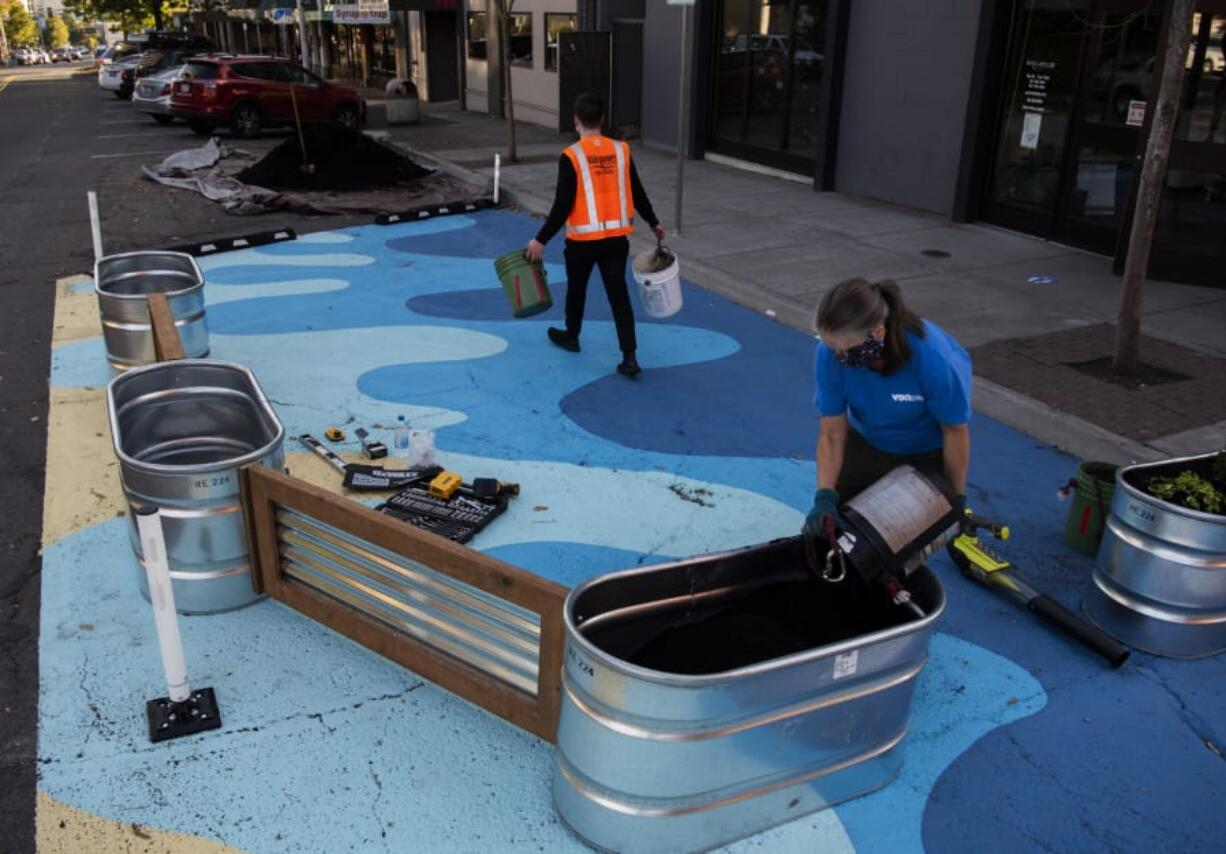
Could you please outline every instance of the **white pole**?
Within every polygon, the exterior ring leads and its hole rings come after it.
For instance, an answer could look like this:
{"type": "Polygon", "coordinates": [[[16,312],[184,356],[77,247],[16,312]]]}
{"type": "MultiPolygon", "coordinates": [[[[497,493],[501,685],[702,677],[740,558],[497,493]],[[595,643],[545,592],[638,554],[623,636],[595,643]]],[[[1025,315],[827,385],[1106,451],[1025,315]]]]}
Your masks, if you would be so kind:
{"type": "Polygon", "coordinates": [[[185,702],[190,696],[184,653],[176,613],[162,526],[157,506],[146,506],[137,511],[136,517],[163,666],[170,700],[175,703],[185,702]]]}
{"type": "Polygon", "coordinates": [[[87,196],[91,226],[91,231],[95,261],[100,260],[103,254],[99,212],[96,193],[93,191],[88,191],[87,196]]]}
{"type": "Polygon", "coordinates": [[[495,206],[499,203],[500,172],[500,154],[496,153],[494,157],[493,199],[493,202],[495,206]]]}

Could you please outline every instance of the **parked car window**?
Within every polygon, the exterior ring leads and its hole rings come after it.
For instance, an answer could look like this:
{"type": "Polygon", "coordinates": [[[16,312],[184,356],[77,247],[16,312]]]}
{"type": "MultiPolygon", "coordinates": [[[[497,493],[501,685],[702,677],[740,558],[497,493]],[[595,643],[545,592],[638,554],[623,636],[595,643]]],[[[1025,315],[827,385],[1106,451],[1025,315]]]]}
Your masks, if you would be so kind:
{"type": "Polygon", "coordinates": [[[573,32],[577,30],[577,15],[569,14],[545,13],[545,19],[546,39],[545,44],[545,62],[544,66],[546,71],[556,71],[558,67],[558,56],[560,33],[565,32],[573,32]]]}
{"type": "Polygon", "coordinates": [[[234,63],[230,65],[231,71],[244,78],[270,81],[282,79],[277,68],[280,63],[252,62],[234,63]]]}
{"type": "Polygon", "coordinates": [[[184,68],[183,77],[191,79],[204,80],[216,80],[220,75],[220,66],[214,63],[196,62],[188,62],[184,68]]]}
{"type": "Polygon", "coordinates": [[[467,19],[467,51],[468,58],[476,60],[485,60],[487,56],[487,12],[469,12],[467,19]]]}

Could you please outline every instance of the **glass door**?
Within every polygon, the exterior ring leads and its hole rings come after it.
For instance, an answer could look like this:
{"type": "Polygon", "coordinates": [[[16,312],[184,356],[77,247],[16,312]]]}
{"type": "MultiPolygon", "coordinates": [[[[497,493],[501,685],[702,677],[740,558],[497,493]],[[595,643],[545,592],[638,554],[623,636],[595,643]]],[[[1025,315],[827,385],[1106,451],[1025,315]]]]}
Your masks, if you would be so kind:
{"type": "Polygon", "coordinates": [[[825,42],[826,0],[719,0],[717,7],[717,50],[708,141],[709,149],[807,175],[814,175],[817,140],[821,125],[820,98],[825,42]]]}
{"type": "Polygon", "coordinates": [[[1185,68],[1183,92],[1165,185],[1161,199],[1150,273],[1156,277],[1220,287],[1226,286],[1226,55],[1226,0],[1201,1],[1192,23],[1193,36],[1185,68]]]}

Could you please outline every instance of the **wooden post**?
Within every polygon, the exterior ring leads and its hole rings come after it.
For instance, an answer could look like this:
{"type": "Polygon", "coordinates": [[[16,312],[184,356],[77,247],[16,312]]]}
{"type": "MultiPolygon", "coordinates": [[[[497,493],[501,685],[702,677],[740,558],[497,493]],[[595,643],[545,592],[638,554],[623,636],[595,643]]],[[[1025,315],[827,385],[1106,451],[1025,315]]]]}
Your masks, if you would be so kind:
{"type": "Polygon", "coordinates": [[[154,343],[155,358],[159,362],[185,358],[185,352],[166,295],[161,293],[149,294],[147,299],[154,343]]]}
{"type": "Polygon", "coordinates": [[[1188,48],[1190,43],[1194,0],[1172,0],[1161,66],[1160,84],[1154,104],[1150,132],[1142,165],[1136,204],[1129,239],[1117,325],[1113,372],[1121,376],[1136,376],[1139,366],[1143,290],[1176,121],[1188,48]]]}

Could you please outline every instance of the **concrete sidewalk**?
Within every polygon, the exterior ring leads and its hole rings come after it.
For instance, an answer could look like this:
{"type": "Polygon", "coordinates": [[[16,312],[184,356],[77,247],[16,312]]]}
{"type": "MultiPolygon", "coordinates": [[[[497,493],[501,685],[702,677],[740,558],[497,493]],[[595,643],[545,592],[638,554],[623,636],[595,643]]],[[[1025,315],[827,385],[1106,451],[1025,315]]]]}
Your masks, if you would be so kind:
{"type": "MultiPolygon", "coordinates": [[[[838,193],[817,193],[807,184],[707,161],[685,163],[683,231],[667,241],[681,256],[686,278],[800,330],[811,330],[816,306],[828,286],[851,276],[898,280],[910,305],[954,334],[968,348],[1104,324],[1116,317],[1121,283],[1106,257],[987,225],[952,223],[947,217],[838,193]]],[[[1174,432],[1142,438],[1121,433],[1007,386],[976,376],[976,409],[1081,457],[1123,462],[1214,450],[1226,443],[1226,420],[1188,421],[1174,432]]],[[[493,154],[506,151],[506,123],[449,106],[430,105],[421,125],[373,131],[470,180],[492,182],[493,154]]],[[[1184,358],[1226,357],[1226,290],[1151,281],[1146,285],[1144,333],[1189,349],[1184,358]]],[[[502,164],[503,197],[539,215],[548,210],[555,180],[557,155],[569,139],[544,128],[517,124],[520,164],[502,164]]],[[[660,219],[673,231],[676,164],[674,156],[634,145],[634,157],[660,219]]],[[[1066,386],[1048,400],[1094,400],[1101,395],[1127,405],[1119,389],[1099,389],[1105,382],[1064,370],[1055,380],[1066,386]]],[[[651,244],[641,233],[635,237],[636,251],[651,244]]]]}

